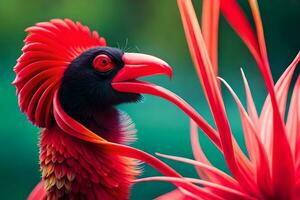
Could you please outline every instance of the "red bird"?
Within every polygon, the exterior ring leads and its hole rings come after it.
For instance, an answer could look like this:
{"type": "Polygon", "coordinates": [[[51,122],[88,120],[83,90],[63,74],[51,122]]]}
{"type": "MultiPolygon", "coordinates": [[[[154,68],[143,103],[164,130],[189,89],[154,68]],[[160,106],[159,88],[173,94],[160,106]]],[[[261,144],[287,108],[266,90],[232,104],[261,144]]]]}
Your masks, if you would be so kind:
{"type": "Polygon", "coordinates": [[[114,107],[119,104],[138,101],[142,98],[140,94],[134,94],[134,89],[143,90],[138,84],[142,83],[134,79],[138,77],[157,74],[163,74],[171,76],[172,71],[168,64],[157,58],[145,54],[127,53],[117,48],[108,47],[104,38],[98,36],[96,31],[91,32],[89,28],[71,20],[54,19],[49,22],[38,23],[34,26],[27,28],[28,35],[25,39],[25,44],[22,50],[23,52],[14,68],[17,77],[13,83],[17,89],[18,100],[21,111],[25,113],[30,121],[37,126],[43,128],[40,134],[40,167],[42,174],[42,180],[32,192],[28,199],[129,199],[130,184],[139,173],[137,162],[133,159],[118,155],[108,147],[96,145],[97,141],[110,144],[122,145],[134,140],[134,126],[128,116],[114,107]],[[113,87],[113,83],[123,86],[131,85],[127,92],[124,87],[119,91],[113,87]]]}

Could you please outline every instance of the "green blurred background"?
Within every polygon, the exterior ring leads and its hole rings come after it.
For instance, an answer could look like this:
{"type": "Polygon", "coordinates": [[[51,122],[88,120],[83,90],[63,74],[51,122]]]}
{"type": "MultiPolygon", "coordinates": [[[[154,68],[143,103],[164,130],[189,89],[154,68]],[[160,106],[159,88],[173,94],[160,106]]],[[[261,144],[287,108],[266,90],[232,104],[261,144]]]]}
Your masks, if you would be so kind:
{"type": "MultiPolygon", "coordinates": [[[[14,78],[13,67],[22,47],[25,34],[23,30],[37,22],[46,21],[52,18],[69,18],[80,21],[96,30],[107,39],[109,46],[124,46],[127,40],[131,52],[137,51],[158,56],[167,61],[174,68],[174,76],[172,82],[163,77],[149,78],[153,81],[177,93],[194,106],[208,121],[213,122],[192,65],[185,40],[178,10],[175,0],[156,1],[150,0],[96,0],[88,0],[84,1],[74,0],[12,0],[8,1],[0,0],[0,95],[1,99],[0,108],[0,199],[25,199],[31,190],[40,179],[38,160],[38,129],[31,125],[20,111],[18,105],[14,87],[10,84],[14,78]]],[[[142,104],[120,106],[133,118],[138,130],[138,141],[132,145],[152,154],[156,152],[170,154],[192,158],[189,137],[189,120],[179,109],[167,102],[156,97],[146,96],[142,104]]],[[[296,0],[275,0],[271,1],[261,1],[260,5],[264,26],[270,62],[275,81],[298,52],[300,45],[299,36],[300,32],[299,19],[300,2],[296,0]]],[[[244,101],[244,96],[239,68],[242,67],[247,75],[259,110],[266,95],[261,77],[254,62],[248,51],[221,16],[220,27],[220,40],[219,53],[220,75],[228,81],[244,101]]],[[[174,188],[169,183],[139,183],[133,187],[131,199],[151,199],[174,188]]],[[[224,91],[224,97],[228,113],[236,138],[244,148],[240,123],[237,110],[228,92],[224,91]]],[[[218,152],[202,133],[201,142],[207,155],[215,166],[227,171],[226,165],[218,152]]],[[[187,176],[196,176],[193,167],[175,162],[165,161],[187,176]]],[[[145,165],[143,176],[159,175],[156,171],[145,165]]],[[[196,9],[199,15],[201,10],[201,0],[194,1],[196,9]]],[[[246,0],[240,1],[249,16],[250,11],[246,0]]]]}

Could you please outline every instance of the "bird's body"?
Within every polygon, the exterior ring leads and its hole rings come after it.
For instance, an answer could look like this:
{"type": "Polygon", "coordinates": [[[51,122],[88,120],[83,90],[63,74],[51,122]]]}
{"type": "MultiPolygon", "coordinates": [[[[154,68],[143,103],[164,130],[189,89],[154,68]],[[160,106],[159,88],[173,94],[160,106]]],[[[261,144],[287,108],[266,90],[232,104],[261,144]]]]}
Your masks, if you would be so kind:
{"type": "Polygon", "coordinates": [[[114,83],[120,86],[129,84],[134,88],[140,88],[140,82],[134,79],[142,76],[158,74],[164,74],[171,75],[171,68],[164,62],[157,58],[143,54],[126,53],[119,49],[106,46],[106,41],[95,32],[77,22],[69,20],[54,19],[49,22],[42,22],[25,30],[29,33],[24,42],[23,53],[18,60],[14,70],[17,76],[13,83],[16,87],[21,111],[25,113],[30,121],[37,126],[43,128],[40,135],[40,163],[42,175],[42,181],[33,191],[29,197],[30,200],[49,199],[83,199],[124,200],[129,198],[129,192],[132,182],[139,173],[137,161],[119,155],[120,149],[132,155],[135,153],[151,160],[152,158],[137,150],[124,145],[134,140],[135,129],[129,117],[115,108],[116,104],[136,102],[142,97],[138,92],[119,90],[114,88],[114,83]]]}
{"type": "MultiPolygon", "coordinates": [[[[56,125],[48,129],[44,129],[41,134],[40,147],[40,162],[42,175],[48,195],[48,199],[95,199],[127,199],[129,195],[129,186],[139,172],[137,168],[137,164],[133,159],[117,156],[105,150],[100,150],[97,146],[75,138],[67,134],[56,125]]],[[[94,132],[104,134],[110,141],[122,143],[132,135],[132,124],[124,117],[120,116],[119,111],[112,108],[104,113],[106,117],[100,116],[87,124],[87,127],[94,132]],[[119,120],[123,117],[123,122],[119,120]],[[102,124],[107,127],[101,127],[102,124]]]]}

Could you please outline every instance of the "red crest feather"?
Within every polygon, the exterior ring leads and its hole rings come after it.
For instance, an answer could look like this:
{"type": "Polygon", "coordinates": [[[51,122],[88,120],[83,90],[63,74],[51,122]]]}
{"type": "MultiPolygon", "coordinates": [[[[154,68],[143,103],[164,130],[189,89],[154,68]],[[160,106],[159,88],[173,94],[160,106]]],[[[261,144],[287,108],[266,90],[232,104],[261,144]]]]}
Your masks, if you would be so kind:
{"type": "Polygon", "coordinates": [[[44,22],[38,23],[34,26],[27,28],[28,36],[24,39],[25,44],[22,50],[23,54],[20,56],[14,69],[16,73],[16,78],[13,83],[17,88],[18,102],[22,112],[26,113],[29,120],[39,127],[48,127],[54,118],[53,113],[53,99],[55,91],[59,88],[61,79],[65,70],[72,60],[88,49],[99,46],[106,46],[106,42],[104,38],[100,37],[96,31],[92,31],[86,26],[84,26],[78,22],[74,22],[69,19],[54,19],[49,22],[44,22]]]}

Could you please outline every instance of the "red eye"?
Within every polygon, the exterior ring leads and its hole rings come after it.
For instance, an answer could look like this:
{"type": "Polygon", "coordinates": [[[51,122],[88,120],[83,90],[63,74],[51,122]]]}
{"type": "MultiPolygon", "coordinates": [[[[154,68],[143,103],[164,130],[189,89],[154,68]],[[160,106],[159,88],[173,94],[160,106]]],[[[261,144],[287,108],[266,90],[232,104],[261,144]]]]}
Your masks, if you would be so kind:
{"type": "Polygon", "coordinates": [[[93,65],[95,69],[101,72],[107,72],[113,69],[114,68],[114,64],[109,56],[108,56],[104,54],[96,56],[93,62],[93,65]]]}

